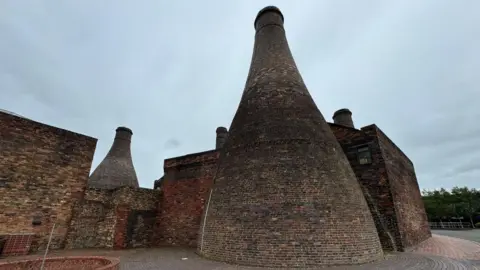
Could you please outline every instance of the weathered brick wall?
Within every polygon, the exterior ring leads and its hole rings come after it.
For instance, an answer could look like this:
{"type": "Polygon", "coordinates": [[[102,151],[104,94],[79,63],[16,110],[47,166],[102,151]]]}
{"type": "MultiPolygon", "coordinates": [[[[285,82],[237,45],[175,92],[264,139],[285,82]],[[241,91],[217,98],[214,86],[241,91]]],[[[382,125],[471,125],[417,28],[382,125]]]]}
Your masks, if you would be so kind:
{"type": "Polygon", "coordinates": [[[361,130],[330,124],[332,130],[342,146],[357,177],[363,188],[364,193],[375,221],[384,250],[395,250],[402,251],[430,237],[431,235],[424,206],[412,163],[404,153],[375,125],[371,125],[361,128],[361,130]],[[369,146],[372,157],[372,163],[361,165],[357,157],[357,148],[365,145],[369,146]]]}
{"type": "Polygon", "coordinates": [[[113,194],[112,200],[115,205],[123,207],[121,209],[117,209],[117,223],[115,229],[115,241],[114,248],[120,248],[143,247],[148,247],[153,245],[155,223],[156,221],[154,217],[157,210],[158,204],[161,197],[158,190],[143,188],[122,187],[114,191],[113,194]]]}
{"type": "Polygon", "coordinates": [[[425,209],[415,172],[413,164],[403,152],[377,127],[376,128],[378,139],[386,165],[386,170],[389,180],[397,217],[397,221],[403,248],[409,248],[431,237],[431,234],[425,209]]]}
{"type": "Polygon", "coordinates": [[[128,221],[128,217],[130,210],[129,206],[127,205],[122,204],[115,207],[115,211],[116,221],[113,228],[114,236],[113,248],[118,249],[123,249],[127,247],[127,239],[128,221]]]}
{"type": "Polygon", "coordinates": [[[67,248],[112,248],[117,244],[116,248],[124,248],[132,246],[131,242],[135,243],[135,247],[150,246],[151,239],[153,238],[153,228],[154,224],[151,217],[149,220],[138,221],[139,218],[145,218],[134,214],[133,221],[131,215],[131,211],[143,211],[155,213],[160,195],[159,191],[143,188],[124,187],[111,190],[90,188],[86,190],[83,200],[77,203],[67,239],[67,248]],[[135,232],[134,239],[131,241],[131,234],[135,232]]]}
{"type": "Polygon", "coordinates": [[[0,234],[24,232],[35,233],[32,249],[44,248],[53,224],[57,225],[53,236],[51,248],[55,249],[63,246],[69,224],[74,203],[81,197],[85,189],[96,145],[96,139],[8,114],[0,112],[0,195],[0,234]],[[42,223],[33,227],[32,223],[34,218],[42,223]]]}
{"type": "Polygon", "coordinates": [[[66,248],[88,248],[109,247],[113,247],[113,229],[116,219],[115,206],[112,201],[113,190],[107,190],[90,188],[86,190],[84,198],[76,203],[66,242],[66,248]]]}
{"type": "Polygon", "coordinates": [[[213,182],[213,177],[216,170],[219,151],[208,151],[165,160],[164,166],[165,172],[165,177],[161,184],[162,196],[159,204],[157,218],[157,243],[160,245],[171,245],[196,247],[203,209],[213,182]]]}
{"type": "Polygon", "coordinates": [[[330,124],[330,126],[345,153],[354,172],[362,187],[362,190],[366,199],[375,222],[376,227],[384,250],[397,250],[401,249],[400,242],[400,238],[396,221],[396,216],[389,184],[387,177],[386,170],[383,160],[382,153],[376,139],[376,132],[370,134],[367,132],[334,124],[330,124]],[[372,163],[363,165],[359,163],[357,156],[357,149],[365,144],[369,146],[372,156],[372,163]]]}
{"type": "Polygon", "coordinates": [[[156,190],[145,188],[120,187],[114,190],[112,200],[115,205],[122,204],[128,205],[130,209],[135,210],[156,210],[159,198],[160,192],[156,190]]]}
{"type": "Polygon", "coordinates": [[[126,236],[126,247],[129,248],[150,247],[155,245],[154,239],[154,235],[156,227],[156,216],[157,212],[155,208],[155,210],[132,210],[129,212],[126,236]]]}

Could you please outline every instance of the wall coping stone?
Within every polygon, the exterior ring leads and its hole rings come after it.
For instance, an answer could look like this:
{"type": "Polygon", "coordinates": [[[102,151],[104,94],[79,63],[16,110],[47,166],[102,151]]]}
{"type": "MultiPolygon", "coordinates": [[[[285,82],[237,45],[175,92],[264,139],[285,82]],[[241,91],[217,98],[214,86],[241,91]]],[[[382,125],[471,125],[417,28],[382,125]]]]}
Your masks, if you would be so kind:
{"type": "MultiPolygon", "coordinates": [[[[70,260],[74,261],[79,260],[107,261],[107,264],[105,265],[94,269],[97,270],[108,270],[119,269],[120,259],[115,257],[93,256],[66,256],[62,257],[46,257],[45,262],[46,266],[48,262],[57,261],[63,261],[70,260]]],[[[40,262],[44,259],[40,257],[38,258],[29,259],[10,261],[0,262],[0,269],[8,269],[8,266],[14,266],[18,264],[22,264],[30,262],[32,263],[40,261],[40,262]]]]}

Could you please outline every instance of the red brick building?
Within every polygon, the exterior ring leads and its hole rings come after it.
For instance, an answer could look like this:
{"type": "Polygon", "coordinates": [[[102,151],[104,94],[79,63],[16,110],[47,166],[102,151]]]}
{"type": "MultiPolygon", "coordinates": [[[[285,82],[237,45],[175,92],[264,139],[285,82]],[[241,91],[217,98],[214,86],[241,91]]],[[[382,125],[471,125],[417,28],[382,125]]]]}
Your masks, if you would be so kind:
{"type": "MultiPolygon", "coordinates": [[[[426,214],[413,165],[409,158],[374,124],[358,129],[354,128],[350,110],[343,109],[334,113],[334,122],[329,125],[347,157],[352,168],[361,186],[374,220],[383,249],[390,251],[403,251],[431,237],[426,214]]],[[[165,174],[161,181],[157,181],[155,185],[160,188],[163,194],[157,217],[162,227],[163,234],[160,238],[160,242],[173,245],[196,247],[203,212],[213,180],[216,167],[216,162],[220,154],[219,149],[207,151],[166,159],[164,165],[165,174]]]]}
{"type": "MultiPolygon", "coordinates": [[[[125,187],[102,189],[86,186],[96,142],[93,138],[63,130],[9,114],[0,112],[0,135],[2,155],[0,162],[0,235],[17,235],[16,242],[24,247],[12,247],[10,252],[16,254],[44,248],[54,221],[57,225],[53,240],[53,248],[83,248],[87,247],[126,248],[171,245],[197,247],[202,216],[217,167],[220,150],[228,134],[224,127],[217,130],[217,149],[166,159],[164,163],[164,177],[159,181],[155,181],[156,189],[125,187]]],[[[375,222],[383,249],[402,251],[417,244],[431,236],[413,165],[406,155],[374,124],[358,129],[354,129],[350,111],[341,110],[329,125],[343,149],[361,186],[375,222]]]]}
{"type": "Polygon", "coordinates": [[[87,136],[40,123],[6,112],[0,112],[0,235],[11,235],[13,240],[5,246],[3,253],[20,254],[28,251],[23,248],[27,246],[33,249],[44,248],[48,240],[48,236],[53,225],[56,224],[56,233],[52,240],[52,248],[60,248],[64,246],[64,240],[69,228],[72,216],[72,209],[75,203],[82,197],[86,187],[97,140],[87,136]],[[11,243],[19,243],[24,246],[16,246],[11,243]]]}
{"type": "Polygon", "coordinates": [[[348,109],[341,109],[334,114],[334,123],[330,123],[331,128],[346,155],[353,170],[362,187],[377,227],[382,245],[385,250],[395,250],[402,251],[430,237],[431,235],[425,210],[415,173],[413,163],[375,124],[358,129],[354,128],[351,113],[348,109]]]}
{"type": "Polygon", "coordinates": [[[349,109],[341,109],[334,114],[334,123],[327,123],[305,86],[288,47],[283,26],[284,17],[277,7],[267,7],[259,12],[255,21],[256,38],[254,55],[243,96],[229,131],[221,126],[216,131],[216,149],[164,160],[164,177],[154,183],[154,189],[139,188],[130,150],[133,131],[124,127],[118,128],[110,151],[92,175],[88,177],[97,139],[36,122],[0,111],[0,236],[8,236],[3,255],[23,253],[44,248],[54,224],[52,248],[114,248],[118,249],[169,245],[197,247],[200,254],[209,258],[242,264],[295,267],[300,266],[367,263],[382,258],[383,250],[404,251],[431,236],[413,165],[406,155],[375,125],[355,129],[349,109]]]}

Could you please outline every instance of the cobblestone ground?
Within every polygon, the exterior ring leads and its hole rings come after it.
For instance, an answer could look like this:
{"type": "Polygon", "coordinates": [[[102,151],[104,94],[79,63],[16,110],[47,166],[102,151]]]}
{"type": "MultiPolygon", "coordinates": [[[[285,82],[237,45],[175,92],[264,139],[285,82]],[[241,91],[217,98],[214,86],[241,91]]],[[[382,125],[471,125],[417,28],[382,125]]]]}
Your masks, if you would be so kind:
{"type": "Polygon", "coordinates": [[[458,260],[480,260],[480,244],[476,242],[448,236],[433,235],[433,237],[426,241],[418,245],[412,252],[419,254],[431,254],[439,256],[446,257],[458,260]]]}
{"type": "MultiPolygon", "coordinates": [[[[413,250],[409,252],[390,254],[386,255],[385,260],[376,263],[363,265],[343,267],[317,268],[314,269],[354,270],[387,269],[395,270],[412,269],[427,269],[431,270],[440,269],[446,270],[453,269],[463,269],[480,270],[480,244],[466,240],[446,236],[434,235],[432,238],[422,243],[413,250]]],[[[48,256],[60,256],[89,255],[121,257],[121,270],[188,270],[192,269],[199,270],[251,270],[270,269],[264,268],[246,267],[226,264],[224,263],[206,260],[196,255],[194,249],[172,248],[159,248],[157,249],[135,249],[119,251],[99,250],[81,250],[61,251],[53,252],[48,256]]]]}

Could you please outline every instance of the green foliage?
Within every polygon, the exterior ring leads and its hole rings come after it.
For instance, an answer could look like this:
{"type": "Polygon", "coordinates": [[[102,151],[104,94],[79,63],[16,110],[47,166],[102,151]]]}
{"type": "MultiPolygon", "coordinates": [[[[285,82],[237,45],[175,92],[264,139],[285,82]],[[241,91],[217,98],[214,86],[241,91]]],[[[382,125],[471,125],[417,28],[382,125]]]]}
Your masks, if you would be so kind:
{"type": "Polygon", "coordinates": [[[448,220],[457,217],[462,217],[474,225],[474,216],[480,213],[480,190],[474,189],[470,189],[467,187],[455,187],[450,191],[444,189],[429,191],[431,190],[422,190],[422,196],[429,220],[448,220]]]}
{"type": "Polygon", "coordinates": [[[475,223],[475,228],[480,228],[480,222],[476,222],[478,223],[475,223]]]}

